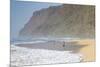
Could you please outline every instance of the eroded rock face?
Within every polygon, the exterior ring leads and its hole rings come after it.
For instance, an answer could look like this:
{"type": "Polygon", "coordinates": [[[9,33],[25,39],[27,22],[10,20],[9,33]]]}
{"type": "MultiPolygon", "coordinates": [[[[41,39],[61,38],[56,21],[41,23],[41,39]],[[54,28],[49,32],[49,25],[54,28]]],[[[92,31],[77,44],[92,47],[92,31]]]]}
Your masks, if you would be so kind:
{"type": "Polygon", "coordinates": [[[70,36],[74,37],[72,36],[83,37],[94,37],[95,33],[95,6],[83,5],[61,5],[59,6],[54,6],[44,9],[34,12],[33,15],[21,31],[20,30],[19,36],[25,36],[30,37],[28,36],[36,37],[53,36],[51,37],[55,36],[59,37],[66,36],[70,36]]]}

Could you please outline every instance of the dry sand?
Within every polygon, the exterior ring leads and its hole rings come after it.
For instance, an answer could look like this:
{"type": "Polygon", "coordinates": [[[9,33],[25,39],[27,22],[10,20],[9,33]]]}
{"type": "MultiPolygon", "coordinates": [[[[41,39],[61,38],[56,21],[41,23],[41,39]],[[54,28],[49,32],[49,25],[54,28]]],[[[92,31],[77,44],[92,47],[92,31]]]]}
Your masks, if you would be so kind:
{"type": "Polygon", "coordinates": [[[85,47],[81,48],[79,52],[83,54],[83,57],[84,61],[83,59],[84,62],[89,61],[95,61],[95,48],[96,44],[95,46],[95,40],[93,39],[81,39],[83,40],[78,40],[77,43],[81,45],[87,45],[85,47]]]}

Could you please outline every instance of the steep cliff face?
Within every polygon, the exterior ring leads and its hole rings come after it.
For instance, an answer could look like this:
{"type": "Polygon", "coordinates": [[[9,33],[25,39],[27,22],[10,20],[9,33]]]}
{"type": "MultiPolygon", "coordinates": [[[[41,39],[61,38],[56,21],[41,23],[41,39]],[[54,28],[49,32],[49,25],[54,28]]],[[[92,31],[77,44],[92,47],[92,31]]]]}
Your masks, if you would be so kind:
{"type": "Polygon", "coordinates": [[[66,4],[59,6],[54,6],[44,9],[34,12],[33,15],[28,22],[21,31],[20,30],[19,36],[34,37],[49,37],[47,36],[54,37],[63,37],[67,36],[76,37],[94,37],[95,33],[95,8],[94,6],[84,5],[85,6],[81,5],[64,5],[66,4]]]}

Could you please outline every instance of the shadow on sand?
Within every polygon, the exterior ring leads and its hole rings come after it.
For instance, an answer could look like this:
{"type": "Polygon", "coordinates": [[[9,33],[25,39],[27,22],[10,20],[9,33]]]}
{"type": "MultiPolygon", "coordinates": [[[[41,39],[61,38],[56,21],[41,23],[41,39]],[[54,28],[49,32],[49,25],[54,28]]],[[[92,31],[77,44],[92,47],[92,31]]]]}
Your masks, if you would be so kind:
{"type": "Polygon", "coordinates": [[[28,44],[17,44],[17,46],[28,48],[35,49],[45,49],[50,50],[63,51],[70,51],[74,53],[78,53],[76,52],[80,51],[80,49],[88,45],[81,45],[76,42],[61,42],[55,41],[51,41],[49,42],[44,43],[40,43],[28,44]]]}

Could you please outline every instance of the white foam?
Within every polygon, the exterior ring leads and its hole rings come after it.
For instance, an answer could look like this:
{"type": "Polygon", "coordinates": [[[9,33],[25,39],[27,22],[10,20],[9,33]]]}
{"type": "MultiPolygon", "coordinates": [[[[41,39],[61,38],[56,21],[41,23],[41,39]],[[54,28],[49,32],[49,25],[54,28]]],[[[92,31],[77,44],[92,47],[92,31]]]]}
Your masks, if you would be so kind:
{"type": "Polygon", "coordinates": [[[43,43],[47,41],[30,41],[28,42],[24,42],[12,43],[16,45],[17,44],[28,44],[39,43],[43,43]]]}
{"type": "Polygon", "coordinates": [[[18,66],[29,65],[44,64],[49,64],[64,63],[69,63],[80,62],[82,59],[82,55],[77,53],[75,54],[76,53],[72,53],[69,51],[58,51],[52,50],[38,49],[31,49],[20,47],[16,47],[18,46],[11,45],[11,65],[14,66],[12,65],[18,66]]]}

